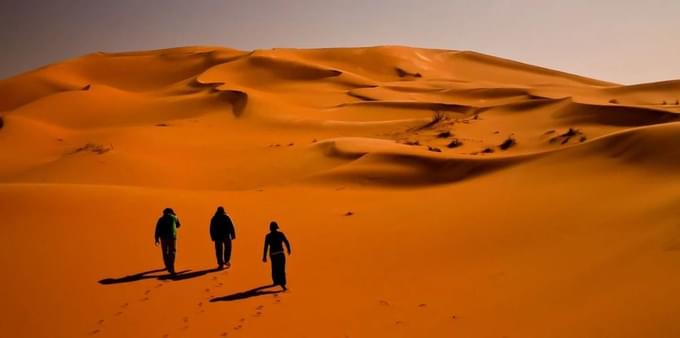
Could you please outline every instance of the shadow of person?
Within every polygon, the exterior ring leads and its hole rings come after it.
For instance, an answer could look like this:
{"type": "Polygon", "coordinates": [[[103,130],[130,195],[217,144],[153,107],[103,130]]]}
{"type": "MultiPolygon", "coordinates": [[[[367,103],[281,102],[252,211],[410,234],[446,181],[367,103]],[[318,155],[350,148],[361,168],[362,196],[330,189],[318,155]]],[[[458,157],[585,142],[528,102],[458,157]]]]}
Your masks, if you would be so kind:
{"type": "Polygon", "coordinates": [[[206,269],[202,270],[194,271],[189,270],[181,271],[173,275],[167,274],[169,275],[157,276],[157,280],[165,280],[178,281],[183,280],[190,279],[202,276],[212,272],[223,271],[218,268],[212,268],[210,269],[206,269]]]}
{"type": "Polygon", "coordinates": [[[202,276],[212,272],[220,271],[220,269],[214,268],[196,271],[186,270],[180,271],[173,275],[166,273],[160,275],[156,273],[167,271],[164,269],[157,269],[143,272],[118,278],[107,278],[97,281],[101,284],[105,285],[125,283],[134,282],[142,280],[155,278],[159,280],[166,281],[166,280],[175,281],[185,280],[202,276]]]}
{"type": "Polygon", "coordinates": [[[262,286],[249,290],[228,295],[227,296],[217,297],[210,299],[210,302],[233,301],[259,296],[270,294],[277,294],[283,292],[282,290],[265,290],[267,289],[276,286],[272,284],[273,285],[268,285],[262,286]]]}
{"type": "Polygon", "coordinates": [[[104,285],[124,283],[133,282],[145,279],[156,278],[161,277],[158,275],[152,275],[152,274],[166,271],[166,269],[162,268],[160,269],[156,269],[143,272],[139,273],[118,278],[106,278],[98,281],[99,283],[104,285]]]}

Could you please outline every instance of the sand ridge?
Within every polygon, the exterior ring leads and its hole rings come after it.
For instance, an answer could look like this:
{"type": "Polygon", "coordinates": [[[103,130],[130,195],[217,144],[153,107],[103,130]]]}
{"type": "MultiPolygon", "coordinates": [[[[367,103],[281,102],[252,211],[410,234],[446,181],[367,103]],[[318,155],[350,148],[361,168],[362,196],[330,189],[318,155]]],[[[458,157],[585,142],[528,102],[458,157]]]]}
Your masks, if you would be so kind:
{"type": "MultiPolygon", "coordinates": [[[[680,96],[674,82],[636,86],[620,86],[475,53],[385,46],[368,48],[303,50],[289,49],[260,50],[249,52],[207,47],[113,54],[99,53],[57,64],[2,81],[0,88],[8,88],[0,107],[8,124],[14,119],[27,119],[59,128],[78,131],[75,142],[113,145],[108,168],[123,166],[142,175],[150,163],[133,160],[149,150],[120,144],[117,138],[123,134],[154,135],[149,145],[165,143],[167,137],[180,136],[184,139],[211,138],[205,145],[177,145],[172,154],[186,154],[193,161],[210,161],[211,154],[227,147],[259,152],[264,157],[278,158],[262,147],[293,144],[306,147],[282,156],[292,156],[290,162],[311,161],[327,163],[297,175],[275,178],[254,166],[247,169],[252,172],[248,187],[315,177],[339,162],[314,158],[312,141],[329,137],[356,136],[389,140],[414,145],[425,158],[434,150],[440,156],[463,155],[490,157],[543,152],[634,127],[673,122],[678,116],[673,96],[680,96]],[[237,129],[257,128],[258,123],[272,127],[271,134],[290,135],[288,140],[261,140],[257,142],[242,142],[237,129]],[[541,137],[548,133],[566,133],[570,128],[578,130],[579,136],[557,144],[541,137]],[[651,92],[653,98],[666,95],[665,104],[631,99],[651,92]],[[499,152],[498,146],[511,138],[513,147],[499,152]],[[36,87],[41,83],[51,83],[51,91],[36,87]],[[196,151],[196,146],[217,148],[212,151],[196,151]],[[220,138],[222,132],[232,136],[220,138]],[[413,120],[408,127],[402,122],[413,120]],[[315,136],[313,129],[323,131],[315,136]]],[[[0,178],[6,181],[35,181],[37,173],[49,170],[49,182],[60,182],[58,167],[71,168],[69,153],[83,145],[64,142],[60,153],[52,152],[50,166],[40,169],[46,159],[36,158],[29,174],[0,178]]],[[[105,178],[104,172],[86,183],[137,185],[139,180],[105,178]]],[[[165,182],[148,182],[152,186],[163,186],[179,180],[169,177],[165,182]]],[[[218,189],[243,188],[224,182],[217,185],[218,189]]],[[[12,140],[6,140],[2,146],[12,148],[12,140]]],[[[252,161],[243,161],[242,165],[249,166],[252,161]]],[[[281,168],[296,171],[300,168],[281,168]]]]}

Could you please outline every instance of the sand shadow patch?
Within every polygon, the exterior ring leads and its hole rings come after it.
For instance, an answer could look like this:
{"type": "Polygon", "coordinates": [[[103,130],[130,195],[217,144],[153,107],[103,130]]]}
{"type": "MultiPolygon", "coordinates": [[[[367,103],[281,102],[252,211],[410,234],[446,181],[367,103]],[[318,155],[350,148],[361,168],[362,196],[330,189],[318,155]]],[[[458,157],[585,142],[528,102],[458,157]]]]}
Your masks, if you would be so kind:
{"type": "Polygon", "coordinates": [[[156,273],[167,271],[161,267],[161,269],[157,269],[146,271],[139,273],[117,278],[105,278],[97,282],[104,285],[126,283],[133,282],[148,279],[161,277],[156,273]]]}
{"type": "Polygon", "coordinates": [[[100,144],[88,143],[76,149],[70,154],[73,154],[85,152],[89,152],[101,155],[113,150],[113,145],[107,146],[100,144]]]}
{"type": "Polygon", "coordinates": [[[240,117],[243,113],[245,109],[248,102],[248,95],[246,92],[238,90],[219,90],[219,98],[229,103],[232,107],[232,111],[235,117],[240,117]]]}
{"type": "Polygon", "coordinates": [[[103,285],[117,284],[134,282],[147,279],[155,279],[163,281],[180,281],[200,277],[213,272],[222,271],[216,268],[212,268],[210,269],[205,269],[196,271],[188,270],[179,271],[175,274],[171,274],[167,273],[159,274],[161,272],[165,272],[165,269],[159,269],[151,270],[139,273],[116,278],[105,278],[97,282],[103,285]]]}
{"type": "Polygon", "coordinates": [[[157,277],[158,280],[163,280],[178,281],[190,279],[200,277],[213,272],[224,271],[218,268],[213,268],[209,269],[205,269],[196,271],[187,270],[181,271],[173,275],[169,274],[157,277]]]}
{"type": "Polygon", "coordinates": [[[284,290],[268,290],[276,285],[265,285],[256,288],[245,291],[239,292],[224,296],[212,298],[209,302],[216,302],[235,301],[265,295],[282,293],[284,290]]]}

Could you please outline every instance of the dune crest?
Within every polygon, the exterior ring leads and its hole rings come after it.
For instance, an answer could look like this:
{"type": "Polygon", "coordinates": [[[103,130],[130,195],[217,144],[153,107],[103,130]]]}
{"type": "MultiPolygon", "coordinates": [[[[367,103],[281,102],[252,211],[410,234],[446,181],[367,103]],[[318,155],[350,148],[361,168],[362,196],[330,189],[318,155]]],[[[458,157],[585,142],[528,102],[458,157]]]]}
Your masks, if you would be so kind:
{"type": "MultiPolygon", "coordinates": [[[[239,145],[240,151],[256,151],[269,160],[290,156],[290,163],[311,155],[299,145],[329,138],[357,136],[410,144],[414,151],[435,156],[464,155],[488,158],[516,154],[527,155],[555,150],[559,146],[586,143],[590,139],[641,126],[670,123],[679,119],[674,99],[680,98],[676,81],[634,86],[621,86],[476,53],[385,46],[381,47],[304,50],[280,49],[247,52],[211,47],[192,47],[133,53],[98,53],[56,64],[0,82],[0,108],[6,121],[5,129],[11,129],[13,118],[24,118],[80,132],[72,136],[75,143],[63,142],[60,153],[66,153],[85,143],[117,144],[116,153],[124,158],[135,158],[147,150],[125,141],[124,133],[155,135],[148,147],[159,147],[167,137],[199,138],[193,134],[210,135],[203,151],[195,151],[198,145],[178,144],[171,152],[177,156],[190,156],[195,161],[211,161],[203,156],[239,145]],[[545,132],[577,128],[582,135],[559,145],[546,141],[545,132]],[[257,129],[258,124],[270,126],[289,139],[274,140],[271,136],[251,137],[238,132],[244,125],[247,130],[257,129]],[[298,144],[294,151],[277,154],[271,152],[270,144],[298,144]],[[499,150],[498,145],[511,135],[517,147],[499,150]],[[414,120],[408,127],[381,122],[414,120]],[[444,131],[454,136],[438,138],[444,131]],[[456,147],[449,147],[452,138],[457,140],[456,147]],[[167,125],[166,130],[157,130],[157,125],[167,125]],[[665,105],[655,101],[666,96],[665,105]],[[419,128],[416,121],[421,121],[427,128],[419,128]],[[228,122],[236,117],[240,122],[228,122]]],[[[267,172],[251,166],[246,186],[289,182],[283,178],[273,180],[267,172]]],[[[0,177],[4,181],[35,181],[45,160],[36,158],[34,169],[20,176],[0,177]]],[[[128,180],[96,180],[92,183],[134,185],[142,178],[128,180]]],[[[136,166],[131,162],[107,156],[112,160],[107,171],[119,167],[136,166]]],[[[68,182],[50,165],[49,182],[68,182]]],[[[3,149],[15,148],[18,139],[4,139],[3,149]]],[[[418,175],[439,177],[438,170],[423,169],[418,175]]],[[[305,169],[304,174],[318,178],[321,173],[305,169]]],[[[375,176],[386,174],[377,166],[375,176]]],[[[282,165],[290,170],[297,166],[282,165]]],[[[230,185],[218,185],[227,190],[230,185]]]]}

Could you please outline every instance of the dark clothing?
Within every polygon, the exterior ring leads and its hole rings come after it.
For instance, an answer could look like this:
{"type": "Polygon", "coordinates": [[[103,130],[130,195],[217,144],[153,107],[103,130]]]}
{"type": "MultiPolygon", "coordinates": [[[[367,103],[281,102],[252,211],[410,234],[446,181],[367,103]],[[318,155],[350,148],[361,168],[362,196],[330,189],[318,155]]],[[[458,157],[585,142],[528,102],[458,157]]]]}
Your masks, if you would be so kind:
{"type": "Polygon", "coordinates": [[[231,254],[232,248],[231,240],[227,238],[223,240],[218,240],[214,241],[215,247],[215,251],[218,265],[221,267],[225,264],[230,263],[231,254]]]}
{"type": "Polygon", "coordinates": [[[168,272],[174,274],[175,270],[174,266],[176,254],[176,246],[177,230],[181,225],[175,214],[170,210],[170,212],[164,211],[165,213],[158,219],[155,230],[155,235],[154,235],[156,243],[160,240],[163,259],[164,264],[168,272]]]}
{"type": "Polygon", "coordinates": [[[229,216],[218,211],[212,218],[210,224],[210,234],[211,238],[215,243],[215,251],[217,262],[220,267],[230,262],[232,246],[230,242],[236,238],[234,225],[229,216]]]}
{"type": "Polygon", "coordinates": [[[210,232],[211,240],[215,241],[219,240],[230,239],[232,240],[236,238],[234,225],[228,215],[218,213],[213,216],[210,223],[210,232]]]}
{"type": "Polygon", "coordinates": [[[176,239],[177,230],[181,225],[178,218],[172,214],[164,214],[158,219],[155,230],[155,240],[157,241],[160,239],[176,239]]]}
{"type": "Polygon", "coordinates": [[[264,255],[266,255],[269,246],[270,255],[274,254],[278,252],[283,252],[283,245],[285,244],[290,253],[290,245],[286,237],[282,232],[278,231],[273,231],[266,235],[265,240],[264,255]]]}
{"type": "Polygon", "coordinates": [[[290,245],[286,237],[282,232],[277,231],[273,231],[266,235],[263,256],[265,258],[269,250],[269,256],[270,256],[272,272],[272,279],[274,284],[282,286],[285,288],[286,283],[285,266],[285,255],[283,249],[284,243],[289,254],[291,250],[290,245]]]}
{"type": "Polygon", "coordinates": [[[270,256],[271,264],[271,271],[273,284],[283,286],[285,287],[286,283],[286,279],[285,266],[286,259],[285,255],[282,251],[281,253],[275,254],[270,256]]]}
{"type": "Polygon", "coordinates": [[[174,265],[176,254],[176,239],[171,239],[161,238],[160,243],[161,241],[161,247],[163,258],[164,263],[167,271],[171,273],[175,273],[174,265]]]}

